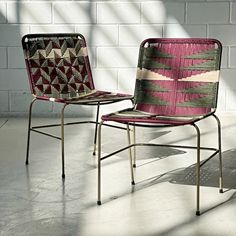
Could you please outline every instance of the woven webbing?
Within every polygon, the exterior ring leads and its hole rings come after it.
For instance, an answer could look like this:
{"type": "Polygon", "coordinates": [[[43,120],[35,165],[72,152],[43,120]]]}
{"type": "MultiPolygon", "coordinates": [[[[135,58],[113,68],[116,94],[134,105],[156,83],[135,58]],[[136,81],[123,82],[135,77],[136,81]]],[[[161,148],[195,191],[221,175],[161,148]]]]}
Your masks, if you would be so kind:
{"type": "Polygon", "coordinates": [[[26,35],[22,40],[27,68],[30,80],[32,93],[37,96],[52,98],[72,98],[91,93],[94,89],[88,58],[85,40],[81,34],[51,34],[53,35],[45,34],[39,34],[37,35],[26,35]]]}
{"type": "Polygon", "coordinates": [[[139,58],[135,92],[135,109],[141,111],[161,115],[198,115],[205,114],[216,108],[221,52],[221,45],[217,40],[207,39],[147,39],[141,44],[139,58]]]}

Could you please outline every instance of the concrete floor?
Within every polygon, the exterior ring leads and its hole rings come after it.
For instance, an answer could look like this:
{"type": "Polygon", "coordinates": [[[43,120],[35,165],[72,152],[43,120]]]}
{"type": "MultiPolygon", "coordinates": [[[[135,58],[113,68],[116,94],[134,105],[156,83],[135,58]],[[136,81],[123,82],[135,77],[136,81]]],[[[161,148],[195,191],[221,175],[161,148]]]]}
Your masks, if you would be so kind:
{"type": "MultiPolygon", "coordinates": [[[[61,178],[60,142],[51,138],[37,134],[32,134],[29,166],[24,165],[26,142],[27,119],[0,118],[0,235],[65,236],[79,235],[84,236],[114,236],[154,236],[158,235],[165,236],[236,236],[236,138],[236,116],[221,116],[223,137],[224,191],[222,195],[218,191],[218,159],[214,158],[206,164],[202,170],[201,207],[202,213],[200,217],[195,216],[195,195],[194,176],[196,157],[194,151],[166,148],[157,148],[141,147],[137,150],[138,158],[135,174],[136,184],[133,188],[130,184],[130,177],[127,151],[102,162],[102,206],[96,206],[97,180],[96,158],[92,156],[93,125],[66,126],[66,178],[63,182],[61,178]]],[[[137,135],[139,140],[162,143],[195,144],[194,129],[190,127],[178,128],[153,130],[149,129],[137,129],[137,135]]],[[[126,142],[126,132],[109,128],[103,128],[103,153],[108,153],[126,142]]],[[[215,145],[215,121],[209,118],[206,123],[200,123],[203,145],[215,145]]],[[[34,120],[34,124],[42,124],[46,122],[55,122],[55,119],[48,119],[42,118],[34,120]]],[[[56,128],[51,128],[52,133],[59,133],[56,128]]],[[[202,152],[202,158],[206,157],[209,152],[202,152]]]]}

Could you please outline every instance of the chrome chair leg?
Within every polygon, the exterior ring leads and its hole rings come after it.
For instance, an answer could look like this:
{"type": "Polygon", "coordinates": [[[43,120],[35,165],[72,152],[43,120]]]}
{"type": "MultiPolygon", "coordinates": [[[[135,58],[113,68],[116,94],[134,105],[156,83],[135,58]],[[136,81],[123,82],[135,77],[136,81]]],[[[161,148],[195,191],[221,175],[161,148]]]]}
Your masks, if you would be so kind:
{"type": "Polygon", "coordinates": [[[102,128],[103,121],[101,121],[98,127],[98,193],[97,204],[100,205],[101,205],[101,126],[102,128]]]}
{"type": "Polygon", "coordinates": [[[96,154],[96,150],[97,140],[97,136],[98,124],[99,114],[100,108],[100,104],[99,102],[97,106],[96,121],[95,127],[94,142],[94,148],[93,153],[94,157],[96,154]]]}
{"type": "Polygon", "coordinates": [[[29,148],[30,142],[31,126],[32,110],[32,106],[35,101],[36,101],[36,97],[35,99],[34,97],[30,104],[29,110],[28,121],[28,131],[27,142],[26,157],[25,164],[28,165],[29,161],[29,148]]]}
{"type": "MultiPolygon", "coordinates": [[[[136,146],[133,146],[133,167],[136,168],[136,146]]],[[[133,129],[133,142],[135,145],[136,141],[136,128],[134,124],[133,129]]]]}
{"type": "Polygon", "coordinates": [[[64,152],[64,113],[65,107],[68,105],[66,104],[65,103],[61,111],[61,147],[62,163],[62,177],[64,180],[65,176],[65,167],[64,152]]]}
{"type": "Polygon", "coordinates": [[[197,125],[195,124],[192,125],[195,127],[197,134],[197,156],[196,173],[196,181],[197,193],[196,210],[196,215],[199,216],[200,214],[200,131],[197,125]]]}
{"type": "Polygon", "coordinates": [[[218,128],[218,140],[219,156],[219,169],[220,173],[219,182],[219,192],[222,193],[223,193],[223,178],[222,163],[222,156],[221,141],[221,124],[219,119],[214,113],[213,115],[215,118],[217,122],[218,128]]]}
{"type": "MultiPolygon", "coordinates": [[[[130,162],[131,176],[131,181],[132,185],[135,185],[134,178],[133,167],[133,163],[132,159],[133,160],[132,156],[132,152],[131,147],[127,150],[129,150],[129,158],[130,162]]],[[[131,141],[130,132],[129,124],[127,124],[127,130],[128,144],[131,145],[131,141]]]]}

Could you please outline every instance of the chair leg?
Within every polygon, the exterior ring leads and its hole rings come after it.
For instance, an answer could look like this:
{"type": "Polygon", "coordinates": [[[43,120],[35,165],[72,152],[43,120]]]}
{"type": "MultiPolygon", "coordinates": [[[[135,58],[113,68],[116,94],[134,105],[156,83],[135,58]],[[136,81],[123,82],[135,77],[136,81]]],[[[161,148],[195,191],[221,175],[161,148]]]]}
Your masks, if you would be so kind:
{"type": "Polygon", "coordinates": [[[95,156],[96,155],[96,151],[97,137],[98,124],[99,114],[100,108],[100,104],[99,102],[97,106],[96,121],[95,127],[94,140],[94,146],[93,155],[95,156]]]}
{"type": "MultiPolygon", "coordinates": [[[[131,181],[132,185],[135,185],[134,178],[133,168],[132,153],[131,148],[129,148],[129,158],[130,162],[131,176],[131,181]]],[[[131,145],[130,130],[128,123],[127,125],[127,130],[128,144],[131,145]]]]}
{"type": "Polygon", "coordinates": [[[219,119],[214,113],[213,117],[214,116],[217,122],[218,128],[218,140],[219,156],[219,169],[220,173],[219,182],[219,192],[222,193],[223,193],[223,178],[222,163],[222,156],[221,141],[221,124],[219,119]]]}
{"type": "Polygon", "coordinates": [[[29,161],[29,148],[30,142],[31,126],[32,110],[32,106],[33,104],[36,100],[36,98],[35,98],[31,101],[29,109],[28,122],[28,129],[27,142],[26,157],[25,164],[28,165],[29,161]]]}
{"type": "Polygon", "coordinates": [[[98,192],[97,205],[101,205],[101,129],[103,122],[101,121],[98,127],[98,192]]]}
{"type": "Polygon", "coordinates": [[[64,165],[65,167],[64,154],[64,113],[65,107],[68,105],[66,104],[65,103],[61,111],[61,147],[62,163],[62,177],[64,180],[65,176],[65,170],[64,165]]]}
{"type": "MultiPolygon", "coordinates": [[[[134,146],[133,149],[133,167],[136,168],[136,146],[134,146]]],[[[136,143],[136,128],[134,124],[133,129],[133,143],[136,143]]]]}
{"type": "Polygon", "coordinates": [[[197,157],[196,174],[196,181],[197,193],[196,210],[196,215],[199,216],[200,214],[200,131],[197,125],[195,124],[192,125],[195,127],[197,134],[197,157]]]}

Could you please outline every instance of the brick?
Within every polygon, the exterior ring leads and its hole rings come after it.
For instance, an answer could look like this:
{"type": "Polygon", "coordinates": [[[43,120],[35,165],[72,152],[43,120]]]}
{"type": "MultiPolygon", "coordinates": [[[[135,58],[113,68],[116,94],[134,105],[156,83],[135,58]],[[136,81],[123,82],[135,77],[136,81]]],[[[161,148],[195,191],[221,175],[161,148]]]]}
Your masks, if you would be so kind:
{"type": "Polygon", "coordinates": [[[155,25],[151,24],[149,25],[120,25],[119,30],[119,45],[124,46],[139,46],[142,41],[146,38],[157,37],[162,37],[162,26],[160,25],[155,25]]]}
{"type": "Polygon", "coordinates": [[[202,23],[206,24],[207,23],[227,23],[229,20],[229,3],[225,2],[219,2],[209,3],[211,2],[203,3],[199,3],[196,2],[192,3],[188,3],[187,6],[187,23],[198,23],[196,24],[202,23]]]}
{"type": "Polygon", "coordinates": [[[7,51],[5,47],[1,47],[3,48],[0,48],[0,68],[7,68],[7,51]]]}
{"type": "Polygon", "coordinates": [[[226,94],[226,110],[229,111],[236,111],[236,90],[228,90],[226,94]]]}
{"type": "Polygon", "coordinates": [[[232,46],[236,46],[236,39],[235,41],[236,35],[236,25],[209,25],[209,37],[214,38],[216,38],[222,42],[224,46],[230,45],[232,46]]]}
{"type": "Polygon", "coordinates": [[[235,23],[236,21],[236,3],[234,3],[236,2],[232,3],[231,14],[231,22],[235,23]]]}
{"type": "Polygon", "coordinates": [[[154,2],[148,2],[143,3],[142,8],[142,22],[145,23],[184,23],[185,13],[185,3],[181,2],[175,3],[177,2],[168,2],[156,1],[154,2]]]}
{"type": "Polygon", "coordinates": [[[7,14],[8,22],[13,23],[50,23],[52,22],[51,9],[51,3],[43,2],[8,2],[7,9],[7,14]],[[20,12],[17,14],[18,10],[20,12]]]}
{"type": "Polygon", "coordinates": [[[111,23],[109,24],[116,23],[140,23],[140,5],[141,4],[132,2],[133,3],[118,2],[120,3],[114,2],[110,3],[98,3],[97,8],[97,19],[98,23],[111,23]]]}
{"type": "Polygon", "coordinates": [[[53,22],[56,23],[95,23],[96,21],[96,4],[92,3],[84,2],[58,2],[54,3],[54,9],[53,7],[54,17],[53,22]]]}
{"type": "MultiPolygon", "coordinates": [[[[32,96],[28,91],[11,91],[10,94],[10,111],[13,112],[28,112],[30,103],[31,102],[33,97],[32,96]]],[[[51,102],[41,101],[36,101],[34,104],[33,109],[33,113],[45,113],[52,112],[52,104],[51,102]]]]}
{"type": "Polygon", "coordinates": [[[8,50],[8,68],[25,68],[25,64],[24,59],[23,51],[22,47],[9,47],[8,50]]]}
{"type": "Polygon", "coordinates": [[[131,94],[135,93],[134,92],[135,85],[136,79],[136,73],[137,69],[135,68],[131,68],[127,69],[119,69],[118,74],[118,89],[122,91],[126,91],[131,94]]]}
{"type": "Polygon", "coordinates": [[[113,90],[117,90],[118,88],[117,71],[116,69],[95,69],[91,72],[93,72],[93,77],[96,89],[102,90],[106,90],[108,91],[113,90]]]}
{"type": "Polygon", "coordinates": [[[122,67],[135,67],[137,66],[138,56],[138,48],[136,47],[122,47],[118,48],[110,47],[101,47],[100,49],[99,47],[97,53],[98,67],[113,67],[117,68],[122,67]]]}
{"type": "Polygon", "coordinates": [[[76,26],[76,32],[78,32],[84,35],[86,39],[88,45],[97,46],[113,46],[118,45],[118,26],[116,25],[80,25],[76,26]]]}
{"type": "Polygon", "coordinates": [[[165,24],[164,27],[164,37],[188,38],[189,37],[206,37],[207,35],[207,29],[206,25],[189,25],[171,24],[165,24]]]}
{"type": "Polygon", "coordinates": [[[230,47],[230,51],[229,56],[230,54],[229,61],[229,66],[232,67],[236,67],[236,47],[230,47]]]}
{"type": "Polygon", "coordinates": [[[221,72],[221,79],[220,83],[221,83],[225,84],[226,88],[226,90],[236,90],[236,86],[235,79],[236,69],[222,69],[221,72]]]}
{"type": "Polygon", "coordinates": [[[9,111],[8,91],[0,91],[0,112],[7,111],[9,111]]]}
{"type": "Polygon", "coordinates": [[[30,32],[33,33],[74,33],[75,31],[75,26],[73,25],[68,25],[70,24],[64,25],[59,25],[55,24],[57,25],[31,25],[30,28],[30,32]]]}
{"type": "Polygon", "coordinates": [[[2,24],[4,25],[0,25],[0,30],[1,34],[0,41],[0,46],[21,46],[21,37],[25,34],[29,32],[29,27],[25,25],[20,25],[2,24]]]}
{"type": "Polygon", "coordinates": [[[29,89],[27,73],[25,69],[1,69],[0,72],[0,88],[3,90],[25,90],[29,89]]]}
{"type": "Polygon", "coordinates": [[[7,21],[6,17],[7,15],[7,9],[6,5],[7,7],[6,3],[0,3],[0,23],[6,23],[7,21]]]}
{"type": "Polygon", "coordinates": [[[228,54],[229,56],[228,50],[229,52],[228,47],[223,47],[222,52],[221,64],[221,68],[227,68],[229,63],[228,60],[229,62],[228,57],[229,57],[228,54]]]}

